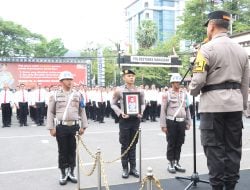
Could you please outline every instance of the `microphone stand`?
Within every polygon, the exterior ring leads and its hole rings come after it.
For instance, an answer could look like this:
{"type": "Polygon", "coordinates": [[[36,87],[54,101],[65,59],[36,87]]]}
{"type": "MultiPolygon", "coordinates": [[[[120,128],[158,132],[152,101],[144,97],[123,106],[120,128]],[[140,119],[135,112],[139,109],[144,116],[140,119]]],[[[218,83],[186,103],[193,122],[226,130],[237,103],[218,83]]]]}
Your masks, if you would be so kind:
{"type": "MultiPolygon", "coordinates": [[[[185,189],[186,190],[190,189],[193,185],[194,186],[196,187],[199,182],[205,183],[209,184],[209,182],[205,180],[201,180],[199,177],[199,174],[197,173],[196,166],[196,125],[195,108],[196,110],[195,102],[195,98],[193,95],[193,108],[194,106],[193,113],[193,173],[191,177],[183,177],[177,176],[174,178],[179,179],[189,180],[191,181],[185,189]]],[[[192,71],[193,66],[196,60],[195,58],[194,61],[191,63],[189,68],[182,79],[181,83],[183,82],[187,74],[191,71],[192,71]]]]}

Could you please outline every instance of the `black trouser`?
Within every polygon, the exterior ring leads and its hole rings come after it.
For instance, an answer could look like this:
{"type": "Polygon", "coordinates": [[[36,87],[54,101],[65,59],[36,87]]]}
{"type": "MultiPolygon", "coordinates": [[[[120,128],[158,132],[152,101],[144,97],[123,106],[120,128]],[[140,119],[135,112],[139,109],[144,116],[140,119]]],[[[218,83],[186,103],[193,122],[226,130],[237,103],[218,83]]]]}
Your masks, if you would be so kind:
{"type": "Polygon", "coordinates": [[[149,104],[146,104],[145,109],[143,113],[143,119],[149,120],[149,104]]]}
{"type": "Polygon", "coordinates": [[[91,117],[90,110],[91,110],[90,106],[91,108],[91,103],[90,102],[86,102],[85,110],[86,112],[87,119],[90,119],[91,117]]]}
{"type": "MultiPolygon", "coordinates": [[[[119,122],[119,128],[120,130],[119,135],[119,139],[121,146],[121,154],[123,154],[127,149],[131,143],[138,130],[140,124],[140,120],[137,118],[131,118],[125,119],[121,118],[119,122]]],[[[130,149],[127,154],[125,154],[121,159],[122,163],[122,167],[125,169],[128,168],[128,161],[130,164],[130,168],[135,168],[136,166],[136,145],[138,141],[138,135],[134,143],[130,149]]]]}
{"type": "Polygon", "coordinates": [[[60,169],[64,169],[70,167],[75,167],[76,163],[76,141],[75,137],[76,131],[80,130],[79,129],[79,125],[70,126],[62,125],[57,125],[56,128],[56,137],[58,145],[58,151],[59,155],[58,159],[59,167],[60,169]]]}
{"type": "Polygon", "coordinates": [[[157,101],[150,101],[150,105],[151,105],[149,109],[149,112],[151,121],[156,121],[156,117],[157,105],[157,101]]]}
{"type": "Polygon", "coordinates": [[[193,104],[190,104],[189,107],[190,112],[191,116],[192,120],[195,115],[195,112],[193,104]]]}
{"type": "Polygon", "coordinates": [[[109,100],[108,99],[105,111],[105,116],[108,117],[109,117],[112,111],[111,105],[109,100]]]}
{"type": "Polygon", "coordinates": [[[167,119],[167,128],[168,132],[166,136],[166,139],[168,143],[167,146],[167,151],[166,155],[168,160],[170,161],[174,161],[175,160],[179,161],[180,159],[181,148],[183,144],[185,139],[185,135],[186,123],[184,122],[178,122],[170,120],[167,119]]]}
{"type": "Polygon", "coordinates": [[[201,135],[201,144],[203,145],[205,154],[207,158],[207,164],[209,171],[210,184],[213,186],[218,186],[232,184],[236,184],[239,178],[239,173],[241,156],[242,152],[242,130],[243,126],[242,117],[242,112],[241,111],[237,112],[229,112],[221,113],[223,112],[215,113],[201,113],[201,121],[200,125],[201,135]]]}
{"type": "Polygon", "coordinates": [[[29,106],[29,109],[30,117],[32,120],[32,121],[36,122],[36,110],[34,106],[29,106]]]}
{"type": "Polygon", "coordinates": [[[97,111],[96,102],[94,101],[92,101],[91,112],[91,119],[95,121],[97,120],[97,111]]]}
{"type": "Polygon", "coordinates": [[[19,121],[20,125],[27,125],[27,116],[29,112],[28,107],[28,103],[26,102],[19,102],[19,121]]]}
{"type": "Polygon", "coordinates": [[[36,124],[41,125],[44,123],[44,119],[45,107],[45,102],[36,102],[35,117],[36,117],[35,122],[36,120],[36,124]]]}
{"type": "Polygon", "coordinates": [[[105,112],[106,104],[105,102],[98,102],[97,115],[97,121],[102,122],[104,121],[105,112]]]}
{"type": "Polygon", "coordinates": [[[2,119],[3,127],[6,127],[11,125],[11,112],[12,114],[11,109],[10,103],[3,103],[1,104],[2,114],[2,119]]]}

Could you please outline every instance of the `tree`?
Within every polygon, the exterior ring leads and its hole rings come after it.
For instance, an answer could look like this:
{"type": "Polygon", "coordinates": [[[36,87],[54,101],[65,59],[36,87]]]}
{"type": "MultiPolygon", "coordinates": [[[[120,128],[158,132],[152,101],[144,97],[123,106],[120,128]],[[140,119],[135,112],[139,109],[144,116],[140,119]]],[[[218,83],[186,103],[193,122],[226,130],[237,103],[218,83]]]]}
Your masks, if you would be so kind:
{"type": "Polygon", "coordinates": [[[233,0],[226,0],[228,1],[224,1],[223,5],[224,9],[231,13],[232,15],[233,20],[232,33],[236,33],[243,32],[249,30],[250,30],[250,1],[248,0],[237,0],[231,1],[233,0]]]}
{"type": "Polygon", "coordinates": [[[20,25],[18,25],[10,21],[5,21],[1,19],[0,20],[0,56],[6,56],[4,57],[13,56],[31,56],[32,51],[32,47],[28,45],[31,43],[29,42],[35,42],[33,41],[39,40],[37,35],[33,35],[30,31],[20,25]]]}
{"type": "Polygon", "coordinates": [[[183,14],[184,15],[179,18],[182,22],[182,24],[177,27],[177,35],[182,39],[189,40],[192,42],[202,42],[206,34],[205,30],[203,26],[206,20],[205,10],[209,9],[210,4],[207,4],[202,1],[204,0],[191,0],[186,3],[186,5],[185,10],[183,14]]]}
{"type": "Polygon", "coordinates": [[[4,20],[0,18],[0,56],[2,57],[19,56],[34,57],[32,56],[43,57],[47,57],[60,56],[64,55],[67,51],[68,50],[64,48],[63,42],[59,39],[54,39],[49,42],[47,42],[46,38],[39,34],[33,33],[31,32],[27,29],[11,21],[4,21],[4,20]]]}
{"type": "Polygon", "coordinates": [[[154,45],[157,39],[157,35],[156,24],[151,20],[143,20],[138,28],[138,29],[136,33],[136,38],[139,45],[139,48],[143,48],[148,49],[154,45]]]}
{"type": "Polygon", "coordinates": [[[42,39],[41,42],[34,45],[34,57],[57,57],[62,56],[68,51],[64,46],[63,41],[62,43],[61,39],[53,39],[50,41],[48,43],[46,39],[42,39]]]}
{"type": "Polygon", "coordinates": [[[180,17],[180,19],[183,23],[178,26],[177,33],[181,39],[189,40],[192,42],[202,42],[206,35],[205,29],[203,26],[207,18],[207,13],[217,10],[223,10],[227,11],[231,13],[234,20],[232,28],[232,33],[236,33],[245,31],[250,29],[250,0],[226,0],[222,1],[202,0],[191,0],[187,2],[183,16],[180,17]]]}

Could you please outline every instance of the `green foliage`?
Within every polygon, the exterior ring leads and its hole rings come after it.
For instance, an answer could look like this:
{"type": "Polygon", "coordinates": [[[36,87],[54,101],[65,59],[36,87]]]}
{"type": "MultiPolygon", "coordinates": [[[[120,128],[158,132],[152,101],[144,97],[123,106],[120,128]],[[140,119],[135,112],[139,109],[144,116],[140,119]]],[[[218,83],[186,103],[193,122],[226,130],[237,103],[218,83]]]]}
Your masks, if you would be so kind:
{"type": "Polygon", "coordinates": [[[33,33],[28,30],[20,25],[13,23],[15,22],[8,21],[4,21],[4,20],[0,18],[0,56],[2,57],[17,56],[24,56],[31,57],[29,56],[46,57],[61,56],[65,54],[68,50],[64,48],[63,42],[59,39],[54,39],[49,42],[48,43],[46,39],[42,35],[33,33]]]}
{"type": "Polygon", "coordinates": [[[151,20],[143,20],[138,28],[138,29],[136,33],[136,38],[140,48],[143,48],[148,49],[154,45],[157,39],[157,31],[156,24],[151,20]]]}
{"type": "Polygon", "coordinates": [[[189,40],[192,42],[202,42],[204,38],[206,35],[205,29],[203,26],[206,20],[205,10],[209,8],[209,4],[205,4],[203,1],[199,0],[189,0],[191,1],[187,1],[186,5],[185,10],[182,17],[180,17],[180,19],[183,23],[177,27],[177,35],[182,39],[189,40]]]}
{"type": "Polygon", "coordinates": [[[61,39],[54,39],[49,42],[46,41],[48,40],[43,40],[39,43],[34,45],[34,57],[57,57],[62,56],[69,50],[65,49],[63,42],[62,43],[61,39]]]}
{"type": "Polygon", "coordinates": [[[223,5],[224,10],[225,10],[231,13],[233,18],[233,26],[232,30],[233,34],[250,30],[250,1],[248,0],[236,0],[232,1],[225,1],[225,3],[223,5]]]}

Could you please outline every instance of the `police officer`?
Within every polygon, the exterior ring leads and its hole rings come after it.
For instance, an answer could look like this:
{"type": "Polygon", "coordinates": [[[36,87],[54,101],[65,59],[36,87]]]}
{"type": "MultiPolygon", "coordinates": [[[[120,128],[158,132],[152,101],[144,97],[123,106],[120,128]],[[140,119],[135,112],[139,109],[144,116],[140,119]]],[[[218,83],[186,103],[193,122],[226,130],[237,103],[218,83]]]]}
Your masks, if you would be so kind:
{"type": "Polygon", "coordinates": [[[34,91],[33,90],[31,95],[32,97],[32,103],[34,110],[34,118],[37,125],[40,126],[44,124],[44,118],[46,103],[45,105],[47,91],[43,88],[41,83],[37,83],[37,87],[34,91]]]}
{"type": "Polygon", "coordinates": [[[3,127],[10,127],[11,125],[12,108],[13,100],[13,94],[9,89],[8,84],[4,84],[3,89],[0,93],[0,101],[2,112],[2,117],[3,127]]]}
{"type": "Polygon", "coordinates": [[[67,180],[71,180],[73,183],[77,183],[77,179],[74,174],[75,163],[76,155],[76,144],[75,137],[76,131],[79,131],[79,135],[83,134],[88,125],[84,107],[82,104],[82,100],[83,98],[80,93],[72,90],[72,84],[73,76],[71,72],[67,71],[62,71],[59,76],[59,80],[62,86],[61,90],[56,91],[56,93],[50,97],[48,106],[47,121],[47,126],[50,131],[51,135],[56,137],[58,145],[59,159],[59,167],[61,171],[61,177],[59,181],[60,185],[65,185],[67,182],[67,180]]]}
{"type": "Polygon", "coordinates": [[[171,76],[170,82],[173,87],[163,94],[162,99],[161,111],[160,116],[160,126],[162,131],[166,134],[167,146],[167,151],[166,156],[169,161],[168,170],[171,173],[176,173],[176,171],[185,172],[185,169],[180,165],[179,160],[180,160],[181,148],[184,143],[185,137],[185,130],[190,128],[191,124],[191,119],[188,102],[188,97],[186,91],[180,88],[180,82],[183,78],[177,72],[171,76]]]}
{"type": "Polygon", "coordinates": [[[193,77],[189,86],[191,94],[195,96],[202,92],[200,96],[200,104],[199,108],[200,116],[201,144],[203,145],[205,154],[207,158],[207,164],[209,171],[210,184],[213,190],[222,190],[225,185],[225,190],[233,190],[239,178],[239,173],[242,148],[242,111],[247,108],[247,102],[249,82],[249,66],[247,54],[240,45],[232,41],[227,34],[230,23],[230,13],[223,11],[215,11],[208,14],[208,19],[205,25],[207,28],[207,34],[209,42],[201,46],[196,58],[193,71],[193,77]]]}
{"type": "MultiPolygon", "coordinates": [[[[138,130],[140,124],[140,120],[142,117],[143,112],[145,108],[144,94],[143,90],[142,90],[138,88],[134,85],[135,81],[135,73],[131,70],[123,70],[123,79],[126,85],[119,87],[118,86],[114,92],[113,97],[111,104],[112,109],[113,109],[117,116],[119,116],[119,131],[120,129],[119,136],[119,140],[121,144],[121,154],[122,154],[127,150],[135,135],[138,130]],[[124,107],[125,107],[123,100],[123,93],[126,92],[138,92],[140,93],[140,97],[141,106],[140,113],[134,116],[126,114],[124,111],[124,107]],[[121,107],[120,109],[117,105],[118,101],[120,101],[120,105],[121,107]]],[[[129,150],[127,154],[124,155],[121,159],[123,169],[122,176],[124,178],[128,178],[130,174],[137,178],[139,177],[139,173],[136,169],[136,145],[138,141],[138,136],[135,141],[129,150]],[[129,168],[128,163],[130,163],[130,170],[129,172],[129,168]]]]}
{"type": "Polygon", "coordinates": [[[28,126],[27,121],[27,116],[29,113],[29,111],[30,97],[28,92],[25,88],[25,84],[23,83],[20,84],[20,89],[15,94],[15,104],[18,110],[19,118],[20,127],[24,126],[28,126]]]}

